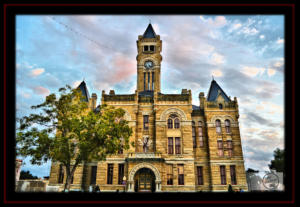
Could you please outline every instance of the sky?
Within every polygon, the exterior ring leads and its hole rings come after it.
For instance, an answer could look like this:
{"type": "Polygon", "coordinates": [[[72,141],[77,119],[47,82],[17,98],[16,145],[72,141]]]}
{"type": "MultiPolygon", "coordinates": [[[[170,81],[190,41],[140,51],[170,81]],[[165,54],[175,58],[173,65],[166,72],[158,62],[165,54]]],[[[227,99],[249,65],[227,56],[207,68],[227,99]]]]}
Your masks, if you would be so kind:
{"type": "MultiPolygon", "coordinates": [[[[246,169],[251,168],[262,171],[267,171],[269,162],[273,157],[273,151],[277,148],[284,149],[284,15],[154,15],[150,16],[138,15],[64,15],[60,16],[34,15],[17,15],[16,20],[16,114],[18,118],[35,112],[29,106],[41,104],[49,93],[57,93],[58,89],[68,84],[74,87],[78,86],[83,79],[86,83],[90,94],[95,92],[98,97],[97,106],[100,102],[102,89],[107,92],[111,89],[115,90],[116,94],[125,94],[134,93],[136,86],[136,59],[137,51],[136,42],[138,35],[142,35],[146,29],[150,20],[156,33],[160,35],[162,42],[161,89],[162,93],[181,93],[181,89],[192,89],[192,100],[194,105],[199,105],[198,94],[203,91],[206,96],[213,76],[228,96],[237,97],[240,113],[239,123],[246,169]]],[[[34,166],[29,163],[29,158],[25,158],[22,170],[29,170],[32,174],[40,177],[49,176],[51,162],[38,166],[34,166]]]]}

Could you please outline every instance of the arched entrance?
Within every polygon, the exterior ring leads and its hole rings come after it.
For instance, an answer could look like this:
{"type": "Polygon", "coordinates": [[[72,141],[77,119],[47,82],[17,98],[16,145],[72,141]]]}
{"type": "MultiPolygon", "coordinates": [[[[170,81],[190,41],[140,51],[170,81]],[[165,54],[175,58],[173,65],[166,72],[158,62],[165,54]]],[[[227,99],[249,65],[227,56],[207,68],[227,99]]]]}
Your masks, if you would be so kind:
{"type": "Polygon", "coordinates": [[[161,192],[161,177],[159,172],[157,168],[153,165],[149,163],[144,162],[139,164],[138,164],[132,168],[128,176],[128,187],[127,185],[128,192],[132,192],[141,190],[145,190],[149,189],[149,184],[151,185],[150,189],[155,192],[161,192]],[[150,179],[152,181],[149,183],[150,179]]]}
{"type": "Polygon", "coordinates": [[[148,168],[140,168],[136,173],[134,177],[134,191],[137,192],[154,192],[155,190],[155,176],[153,172],[148,168]]]}

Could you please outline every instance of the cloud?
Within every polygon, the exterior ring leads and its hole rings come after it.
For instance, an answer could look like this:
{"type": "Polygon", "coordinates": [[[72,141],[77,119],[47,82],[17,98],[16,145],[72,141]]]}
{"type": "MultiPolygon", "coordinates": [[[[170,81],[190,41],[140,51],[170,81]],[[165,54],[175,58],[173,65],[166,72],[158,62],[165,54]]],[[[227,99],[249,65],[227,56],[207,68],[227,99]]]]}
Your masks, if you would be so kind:
{"type": "Polygon", "coordinates": [[[244,66],[241,68],[243,69],[242,72],[248,76],[253,77],[255,77],[257,75],[262,75],[264,73],[265,69],[265,68],[260,67],[244,66]]]}
{"type": "Polygon", "coordinates": [[[260,39],[265,39],[265,35],[260,35],[260,37],[259,35],[260,39]]]}
{"type": "Polygon", "coordinates": [[[278,125],[274,123],[273,122],[268,120],[254,112],[248,111],[246,113],[248,121],[253,123],[258,123],[258,124],[272,127],[276,127],[278,125]]]}
{"type": "Polygon", "coordinates": [[[212,73],[213,76],[216,77],[222,77],[223,75],[222,71],[220,70],[213,70],[212,73]]]}
{"type": "Polygon", "coordinates": [[[37,68],[35,69],[30,71],[30,76],[35,77],[36,77],[42,74],[45,70],[44,68],[37,68]]]}
{"type": "Polygon", "coordinates": [[[210,26],[218,28],[220,27],[224,27],[227,23],[226,17],[224,16],[216,16],[214,19],[210,17],[208,18],[206,18],[203,16],[198,17],[204,22],[208,24],[210,26]]]}
{"type": "Polygon", "coordinates": [[[284,39],[280,38],[278,38],[276,42],[278,44],[283,44],[284,43],[284,39]]]}
{"type": "Polygon", "coordinates": [[[239,23],[235,23],[237,24],[233,24],[232,29],[235,30],[241,27],[243,25],[239,23]]]}
{"type": "Polygon", "coordinates": [[[243,27],[243,29],[241,31],[243,34],[253,36],[251,35],[255,35],[260,32],[255,28],[243,27]]]}
{"type": "Polygon", "coordinates": [[[41,86],[36,86],[38,87],[34,87],[32,88],[34,92],[40,95],[42,95],[46,96],[50,94],[50,91],[47,89],[41,86]]]}
{"type": "Polygon", "coordinates": [[[276,74],[276,70],[272,68],[268,68],[267,72],[268,74],[268,76],[272,76],[276,74]]]}
{"type": "Polygon", "coordinates": [[[224,56],[220,54],[215,52],[215,53],[212,54],[211,58],[212,64],[216,64],[217,65],[222,64],[226,61],[225,60],[224,56]]]}

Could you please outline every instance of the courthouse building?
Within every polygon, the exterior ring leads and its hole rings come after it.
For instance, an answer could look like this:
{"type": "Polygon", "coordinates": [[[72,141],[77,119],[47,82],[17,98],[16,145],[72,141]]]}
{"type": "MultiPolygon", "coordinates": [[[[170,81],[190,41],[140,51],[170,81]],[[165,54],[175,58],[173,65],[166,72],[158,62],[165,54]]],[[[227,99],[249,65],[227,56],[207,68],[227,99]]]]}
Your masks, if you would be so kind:
{"type": "MultiPolygon", "coordinates": [[[[88,190],[91,186],[98,185],[101,191],[124,191],[123,181],[126,180],[126,192],[135,192],[152,191],[157,192],[172,192],[227,191],[229,183],[235,189],[248,190],[244,165],[239,124],[239,111],[237,98],[232,99],[227,95],[216,81],[212,80],[207,96],[203,92],[199,92],[199,105],[192,105],[192,95],[191,90],[183,89],[180,94],[164,94],[161,90],[161,61],[162,41],[155,31],[150,23],[144,33],[138,36],[137,45],[137,88],[134,94],[116,94],[113,89],[108,93],[102,90],[101,103],[124,109],[126,113],[125,117],[133,131],[129,143],[134,142],[134,146],[115,155],[107,157],[105,161],[95,161],[88,163],[82,163],[76,170],[72,180],[71,189],[81,189],[88,190]]],[[[51,168],[49,185],[63,187],[66,180],[65,170],[60,163],[53,162],[51,168]]],[[[79,86],[95,113],[100,108],[96,106],[97,96],[94,92],[90,97],[84,80],[79,86]]]]}

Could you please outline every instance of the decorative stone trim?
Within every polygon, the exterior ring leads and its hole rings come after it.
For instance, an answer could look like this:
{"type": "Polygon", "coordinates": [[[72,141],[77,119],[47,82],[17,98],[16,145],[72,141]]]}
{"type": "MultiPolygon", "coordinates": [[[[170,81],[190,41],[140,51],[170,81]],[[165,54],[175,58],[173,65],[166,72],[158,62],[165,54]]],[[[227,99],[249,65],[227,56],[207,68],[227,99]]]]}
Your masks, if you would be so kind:
{"type": "Polygon", "coordinates": [[[160,117],[160,121],[167,121],[168,116],[173,113],[177,114],[180,117],[181,121],[187,121],[187,119],[186,115],[184,111],[178,108],[169,108],[164,111],[162,113],[160,117]]]}

